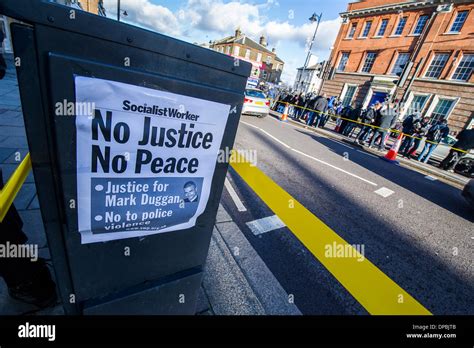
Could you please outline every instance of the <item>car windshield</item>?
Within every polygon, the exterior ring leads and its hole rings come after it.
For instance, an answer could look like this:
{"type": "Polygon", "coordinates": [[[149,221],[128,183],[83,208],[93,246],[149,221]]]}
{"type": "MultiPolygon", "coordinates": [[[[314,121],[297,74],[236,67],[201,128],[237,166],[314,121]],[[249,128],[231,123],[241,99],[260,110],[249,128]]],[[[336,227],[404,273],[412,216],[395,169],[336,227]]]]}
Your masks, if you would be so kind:
{"type": "Polygon", "coordinates": [[[249,89],[245,90],[245,95],[249,97],[260,98],[264,99],[266,98],[263,92],[259,91],[259,90],[258,90],[249,89]]]}

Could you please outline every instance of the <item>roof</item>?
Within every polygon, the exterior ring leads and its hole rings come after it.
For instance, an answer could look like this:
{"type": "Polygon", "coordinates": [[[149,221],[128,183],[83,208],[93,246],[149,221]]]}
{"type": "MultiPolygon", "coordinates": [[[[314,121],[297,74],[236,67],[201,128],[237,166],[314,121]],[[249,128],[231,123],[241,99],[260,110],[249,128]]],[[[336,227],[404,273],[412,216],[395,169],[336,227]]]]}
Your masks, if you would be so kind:
{"type": "Polygon", "coordinates": [[[275,56],[275,60],[281,63],[285,62],[279,58],[275,53],[269,50],[264,46],[255,41],[249,37],[246,36],[246,35],[242,35],[238,37],[233,36],[229,36],[222,39],[214,42],[214,45],[223,44],[236,43],[244,45],[257,50],[262,51],[269,54],[274,54],[275,56]]]}

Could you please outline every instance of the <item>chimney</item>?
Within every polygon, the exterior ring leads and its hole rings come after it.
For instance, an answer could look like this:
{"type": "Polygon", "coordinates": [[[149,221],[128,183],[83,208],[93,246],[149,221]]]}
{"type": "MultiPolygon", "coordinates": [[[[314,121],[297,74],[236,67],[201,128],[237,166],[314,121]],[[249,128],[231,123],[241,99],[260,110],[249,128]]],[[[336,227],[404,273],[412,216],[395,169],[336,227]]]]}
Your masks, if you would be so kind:
{"type": "Polygon", "coordinates": [[[265,47],[267,46],[267,44],[266,39],[264,35],[263,35],[260,37],[259,44],[265,47]]]}
{"type": "Polygon", "coordinates": [[[235,38],[239,38],[237,37],[241,36],[241,32],[240,28],[237,28],[235,31],[235,38]]]}
{"type": "Polygon", "coordinates": [[[275,53],[276,52],[276,48],[272,48],[272,53],[275,53]]]}

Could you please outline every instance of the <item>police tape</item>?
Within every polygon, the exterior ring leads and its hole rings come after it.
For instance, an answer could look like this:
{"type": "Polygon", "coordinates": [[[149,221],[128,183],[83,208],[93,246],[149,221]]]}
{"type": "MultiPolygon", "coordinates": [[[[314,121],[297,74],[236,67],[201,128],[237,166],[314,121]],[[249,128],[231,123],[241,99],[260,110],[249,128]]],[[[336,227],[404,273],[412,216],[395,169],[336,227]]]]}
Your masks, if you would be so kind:
{"type": "MultiPolygon", "coordinates": [[[[384,128],[379,126],[371,125],[363,122],[345,118],[336,114],[329,113],[327,112],[323,112],[300,106],[286,102],[277,101],[276,104],[282,104],[298,108],[303,109],[303,111],[307,111],[314,112],[319,114],[326,115],[330,117],[343,120],[361,125],[365,127],[369,127],[373,129],[379,129],[390,132],[395,133],[402,133],[404,136],[419,140],[423,140],[423,138],[403,133],[400,130],[388,128],[384,128]]],[[[439,143],[435,142],[425,139],[425,142],[428,143],[447,147],[452,150],[466,154],[469,153],[468,151],[444,144],[439,143]]]]}

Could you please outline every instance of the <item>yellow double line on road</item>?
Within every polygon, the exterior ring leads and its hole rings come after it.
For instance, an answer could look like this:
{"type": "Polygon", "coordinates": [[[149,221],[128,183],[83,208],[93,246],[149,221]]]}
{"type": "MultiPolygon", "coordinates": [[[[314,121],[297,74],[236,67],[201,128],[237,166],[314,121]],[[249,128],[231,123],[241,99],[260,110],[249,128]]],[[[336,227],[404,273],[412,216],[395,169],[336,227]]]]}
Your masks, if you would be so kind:
{"type": "Polygon", "coordinates": [[[353,255],[358,253],[354,248],[295,199],[255,166],[251,165],[241,154],[235,151],[231,165],[234,169],[250,187],[285,224],[304,245],[352,295],[370,314],[379,315],[431,315],[429,311],[414,298],[399,286],[366,258],[359,262],[357,257],[326,257],[326,245],[341,245],[345,248],[353,248],[353,255]]]}

